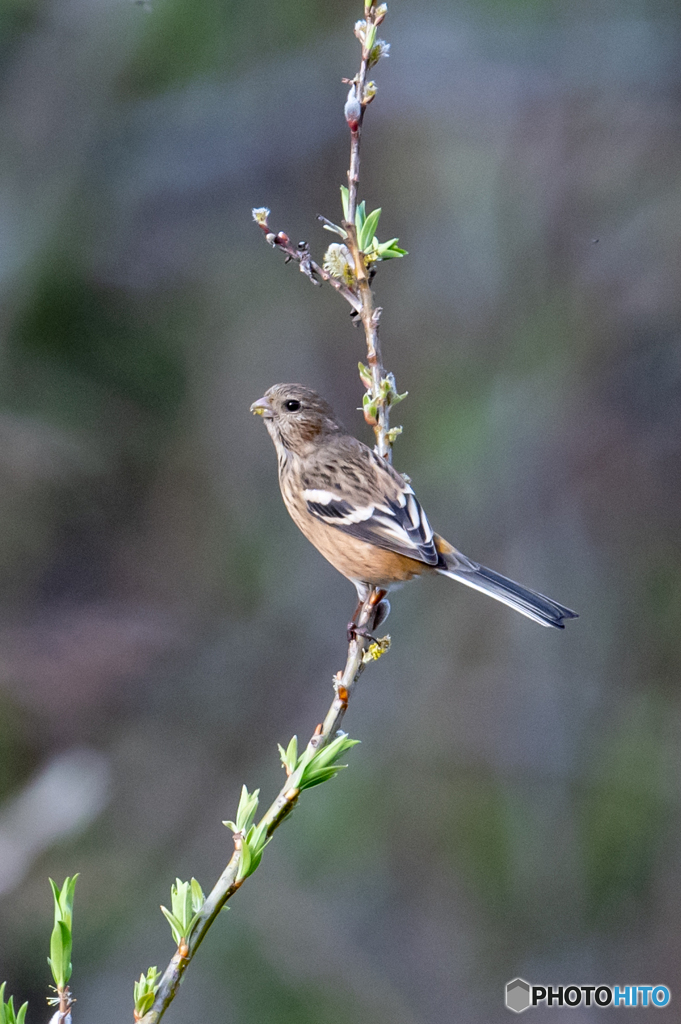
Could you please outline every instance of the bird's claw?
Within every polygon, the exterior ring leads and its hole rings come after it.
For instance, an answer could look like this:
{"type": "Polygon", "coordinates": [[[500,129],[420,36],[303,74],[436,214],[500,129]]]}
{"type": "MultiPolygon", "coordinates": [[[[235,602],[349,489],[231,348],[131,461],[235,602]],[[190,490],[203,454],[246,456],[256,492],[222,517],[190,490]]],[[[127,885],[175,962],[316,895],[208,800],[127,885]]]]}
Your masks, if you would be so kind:
{"type": "Polygon", "coordinates": [[[347,627],[347,639],[349,644],[361,637],[373,641],[371,642],[376,642],[376,637],[370,632],[366,626],[360,626],[351,621],[347,627]]]}

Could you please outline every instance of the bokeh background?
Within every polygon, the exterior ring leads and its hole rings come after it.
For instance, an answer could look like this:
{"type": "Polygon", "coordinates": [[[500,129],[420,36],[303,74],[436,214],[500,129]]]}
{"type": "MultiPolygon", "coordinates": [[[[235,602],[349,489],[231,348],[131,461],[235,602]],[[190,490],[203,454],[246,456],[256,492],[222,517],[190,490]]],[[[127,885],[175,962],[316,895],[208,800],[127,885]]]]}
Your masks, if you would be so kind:
{"type": "MultiPolygon", "coordinates": [[[[391,654],[365,674],[345,725],[361,741],[341,778],[306,797],[202,948],[167,1019],[217,1024],[427,1024],[504,1021],[503,984],[518,974],[537,984],[666,983],[681,998],[680,662],[681,352],[681,25],[678,4],[661,0],[395,0],[383,29],[393,53],[376,71],[380,94],[367,115],[361,195],[384,210],[380,237],[399,236],[411,255],[383,267],[376,280],[386,363],[409,396],[392,417],[405,428],[394,462],[410,474],[434,525],[469,555],[579,610],[581,618],[563,633],[548,631],[445,579],[421,581],[394,596],[391,654]]],[[[174,946],[159,910],[176,875],[212,886],[232,848],[221,820],[233,815],[242,782],[273,796],[281,782],[275,743],[308,736],[328,705],[355,593],[296,532],[279,499],[272,445],[248,406],[274,381],[303,381],[329,396],[352,431],[370,440],[358,411],[363,338],[330,288],[317,289],[267,247],[250,218],[251,206],[270,205],[273,225],[310,242],[319,258],[329,240],[314,217],[337,218],[348,153],[341,80],[358,66],[352,25],[362,5],[311,0],[150,0],[0,0],[0,169],[0,974],[35,1022],[44,1019],[51,903],[47,880],[79,871],[74,958],[75,1020],[109,1024],[131,1019],[132,980],[151,964],[166,965],[174,946]]],[[[535,1010],[534,1019],[596,1021],[601,1010],[535,1010]]],[[[655,1019],[681,1020],[674,1002],[655,1019]]]]}

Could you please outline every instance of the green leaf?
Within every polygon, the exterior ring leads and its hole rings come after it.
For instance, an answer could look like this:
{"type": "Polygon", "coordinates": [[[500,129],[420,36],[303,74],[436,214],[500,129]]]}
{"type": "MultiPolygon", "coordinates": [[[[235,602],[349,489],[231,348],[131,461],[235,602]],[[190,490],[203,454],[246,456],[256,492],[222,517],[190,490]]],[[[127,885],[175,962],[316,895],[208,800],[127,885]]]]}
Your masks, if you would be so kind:
{"type": "Polygon", "coordinates": [[[287,758],[290,764],[292,764],[295,768],[298,758],[298,744],[297,737],[295,734],[291,740],[287,749],[287,758]]]}
{"type": "Polygon", "coordinates": [[[268,823],[264,820],[257,825],[253,825],[242,841],[242,854],[237,878],[237,882],[251,875],[258,867],[262,858],[263,851],[272,838],[267,836],[268,823]]]}
{"type": "Polygon", "coordinates": [[[279,744],[278,745],[281,761],[289,776],[295,771],[298,759],[298,747],[297,736],[293,736],[286,750],[279,744]]]}
{"type": "Polygon", "coordinates": [[[147,972],[146,976],[141,973],[139,981],[134,983],[134,1000],[135,1010],[138,1017],[144,1016],[153,1005],[154,1000],[160,984],[160,973],[157,967],[150,967],[147,972]]]}
{"type": "Polygon", "coordinates": [[[349,191],[347,187],[342,184],[340,187],[342,206],[344,216],[344,220],[347,221],[349,213],[349,191]]]}
{"type": "Polygon", "coordinates": [[[138,1016],[142,1017],[150,1010],[153,1005],[155,997],[155,992],[147,992],[135,1002],[135,1010],[138,1016]]]}
{"type": "Polygon", "coordinates": [[[28,1004],[27,1002],[22,1005],[15,1015],[13,997],[11,995],[5,1003],[4,996],[6,982],[0,986],[0,1024],[24,1024],[28,1004]]]}
{"type": "Polygon", "coordinates": [[[71,878],[67,878],[63,884],[60,898],[60,902],[62,907],[62,918],[70,930],[72,930],[73,907],[76,883],[79,876],[78,873],[71,878]]]}
{"type": "Polygon", "coordinates": [[[185,929],[185,938],[188,939],[190,938],[195,927],[197,923],[201,916],[201,912],[199,910],[190,920],[187,925],[185,929]]]}
{"type": "Polygon", "coordinates": [[[340,732],[330,743],[317,752],[311,764],[314,768],[326,766],[333,763],[346,751],[359,744],[361,741],[352,739],[345,733],[340,732]]]}
{"type": "Polygon", "coordinates": [[[359,235],[358,242],[360,250],[364,251],[369,249],[374,238],[375,234],[382,210],[379,207],[366,217],[359,235]]]}
{"type": "Polygon", "coordinates": [[[54,900],[55,923],[60,920],[65,924],[71,933],[72,928],[73,906],[76,881],[79,876],[77,873],[75,876],[66,878],[60,890],[54,881],[50,877],[49,881],[52,889],[54,900]]]}
{"type": "Polygon", "coordinates": [[[379,259],[383,260],[393,258],[400,258],[408,254],[407,250],[401,248],[397,246],[398,238],[394,238],[384,243],[379,243],[376,247],[376,251],[378,255],[379,259]]]}
{"type": "Polygon", "coordinates": [[[258,826],[254,826],[250,832],[248,838],[249,847],[252,854],[261,853],[269,841],[267,835],[268,823],[263,820],[258,826]]]}
{"type": "Polygon", "coordinates": [[[188,882],[182,882],[178,877],[175,884],[171,888],[171,903],[173,916],[179,921],[182,927],[182,933],[184,936],[184,929],[192,913],[190,886],[188,882]]]}
{"type": "Polygon", "coordinates": [[[251,872],[251,855],[248,843],[244,837],[241,842],[241,846],[239,866],[236,881],[240,881],[248,876],[251,872]]]}
{"type": "Polygon", "coordinates": [[[257,852],[251,852],[251,863],[247,874],[250,875],[257,869],[262,859],[264,848],[270,843],[272,836],[266,840],[257,852]]]}
{"type": "Polygon", "coordinates": [[[366,217],[366,204],[364,200],[356,206],[355,224],[358,237],[361,235],[362,230],[366,217]]]}
{"type": "Polygon", "coordinates": [[[242,789],[236,820],[237,827],[236,831],[241,831],[246,832],[250,827],[257,811],[259,794],[259,788],[250,795],[245,784],[242,789]]]}
{"type": "Polygon", "coordinates": [[[178,946],[184,936],[184,931],[182,923],[178,920],[176,916],[165,907],[161,906],[161,910],[170,925],[174,941],[175,941],[178,946]]]}
{"type": "Polygon", "coordinates": [[[371,51],[373,47],[375,42],[377,29],[376,25],[372,25],[368,27],[365,37],[365,47],[367,51],[371,51]]]}
{"type": "Polygon", "coordinates": [[[52,932],[50,946],[50,957],[49,961],[54,981],[58,989],[63,989],[69,981],[71,974],[71,958],[72,946],[71,933],[64,921],[58,920],[55,924],[52,932]]]}
{"type": "MultiPolygon", "coordinates": [[[[261,861],[264,848],[264,847],[257,853],[251,855],[251,864],[247,875],[250,875],[256,870],[259,865],[261,861]]],[[[266,846],[270,840],[269,838],[264,845],[266,846]]]]}
{"type": "Polygon", "coordinates": [[[191,888],[192,908],[196,914],[201,911],[205,903],[205,896],[200,885],[196,879],[192,876],[191,883],[191,888]]]}
{"type": "Polygon", "coordinates": [[[362,401],[363,411],[365,415],[371,417],[371,419],[376,420],[378,416],[378,408],[375,400],[370,392],[368,392],[363,396],[362,401]]]}
{"type": "Polygon", "coordinates": [[[360,378],[364,387],[370,389],[373,385],[373,380],[370,368],[365,365],[360,361],[358,364],[360,378]]]}
{"type": "Polygon", "coordinates": [[[340,733],[333,741],[301,762],[295,776],[290,782],[302,790],[321,783],[332,777],[341,768],[335,763],[344,751],[356,745],[359,741],[350,739],[345,733],[340,733]]]}
{"type": "Polygon", "coordinates": [[[49,878],[49,883],[51,887],[53,895],[55,907],[55,920],[59,919],[61,918],[60,889],[53,880],[54,879],[49,878]]]}
{"type": "Polygon", "coordinates": [[[205,902],[205,897],[198,881],[194,878],[189,882],[183,882],[178,878],[171,888],[171,894],[172,912],[161,906],[161,910],[168,921],[171,927],[175,941],[179,945],[181,940],[189,938],[199,918],[205,902]]]}
{"type": "Polygon", "coordinates": [[[313,770],[306,774],[304,779],[301,783],[299,788],[302,790],[308,789],[327,781],[336,776],[340,770],[349,767],[346,765],[334,765],[329,767],[313,770]]]}

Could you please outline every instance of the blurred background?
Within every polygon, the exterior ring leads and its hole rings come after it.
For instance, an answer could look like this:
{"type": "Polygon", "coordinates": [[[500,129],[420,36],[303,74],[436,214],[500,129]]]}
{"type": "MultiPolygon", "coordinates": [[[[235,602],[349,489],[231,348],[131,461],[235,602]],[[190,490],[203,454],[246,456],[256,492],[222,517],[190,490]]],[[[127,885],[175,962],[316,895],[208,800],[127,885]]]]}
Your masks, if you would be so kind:
{"type": "MultiPolygon", "coordinates": [[[[681,999],[680,695],[681,311],[681,12],[673,0],[395,0],[383,28],[393,52],[375,71],[380,91],[367,116],[360,196],[383,211],[380,238],[398,237],[411,254],[378,270],[385,362],[409,396],[392,417],[404,426],[394,464],[410,474],[434,526],[474,558],[578,610],[582,617],[561,635],[445,579],[422,580],[393,597],[391,654],[365,674],[345,724],[362,743],[337,781],[306,796],[195,960],[167,1020],[223,1024],[422,1024],[504,1021],[503,984],[518,974],[536,984],[665,983],[681,999]]],[[[232,849],[221,820],[233,816],[242,782],[273,797],[282,781],[275,743],[308,736],[330,703],[332,674],[342,666],[354,591],[295,530],[279,498],[273,446],[248,406],[276,381],[303,381],[329,397],[350,429],[369,442],[356,367],[365,347],[346,306],[328,287],[317,289],[265,245],[249,211],[267,204],[273,226],[310,243],[319,259],[330,240],[315,215],[338,219],[348,157],[342,78],[357,70],[356,3],[313,0],[150,0],[0,0],[0,918],[0,976],[36,1022],[44,1018],[52,905],[47,880],[78,872],[73,981],[77,1021],[112,1024],[132,1018],[132,979],[174,953],[169,930],[158,909],[177,875],[211,887],[232,849]]],[[[534,1019],[597,1020],[599,1010],[535,1010],[534,1019]]],[[[675,1001],[655,1019],[681,1020],[675,1001]]]]}

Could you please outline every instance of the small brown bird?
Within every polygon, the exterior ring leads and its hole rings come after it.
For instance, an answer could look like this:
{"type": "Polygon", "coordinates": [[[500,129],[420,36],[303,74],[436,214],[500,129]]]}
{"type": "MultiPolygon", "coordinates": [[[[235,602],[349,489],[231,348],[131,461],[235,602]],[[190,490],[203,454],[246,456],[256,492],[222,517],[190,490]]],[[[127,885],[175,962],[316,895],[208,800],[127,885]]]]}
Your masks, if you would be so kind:
{"type": "MultiPolygon", "coordinates": [[[[311,390],[299,384],[277,384],[250,407],[252,412],[262,416],[277,451],[281,495],[294,522],[326,559],[355,585],[361,606],[373,587],[385,593],[393,586],[428,571],[448,576],[503,602],[541,625],[564,628],[563,620],[577,617],[577,613],[467,558],[434,532],[409,483],[382,458],[344,430],[328,403],[311,390]]],[[[374,629],[386,616],[390,606],[384,599],[373,623],[374,629]]]]}

